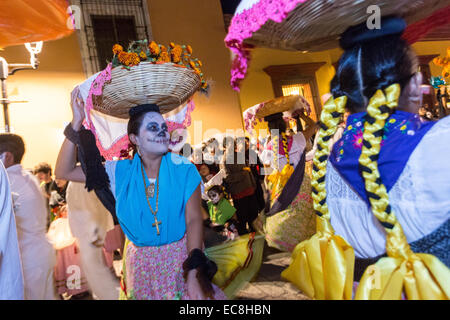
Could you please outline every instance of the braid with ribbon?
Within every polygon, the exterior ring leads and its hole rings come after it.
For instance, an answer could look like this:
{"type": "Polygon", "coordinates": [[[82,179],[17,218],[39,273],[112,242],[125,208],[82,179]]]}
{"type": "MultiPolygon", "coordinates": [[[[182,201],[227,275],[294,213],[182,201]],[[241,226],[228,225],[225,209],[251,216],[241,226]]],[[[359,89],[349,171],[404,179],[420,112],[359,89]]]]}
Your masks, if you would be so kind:
{"type": "Polygon", "coordinates": [[[330,98],[325,105],[322,112],[320,126],[318,133],[317,151],[316,152],[313,160],[312,191],[312,197],[314,201],[314,208],[317,215],[326,219],[329,220],[329,214],[326,202],[325,176],[329,153],[329,141],[336,132],[339,124],[345,111],[345,106],[347,98],[345,95],[334,100],[330,98]]]}
{"type": "Polygon", "coordinates": [[[359,159],[360,168],[365,182],[365,187],[372,211],[386,231],[386,250],[388,257],[380,259],[376,264],[367,268],[361,280],[355,296],[356,299],[374,300],[379,299],[401,299],[402,292],[406,293],[407,299],[450,299],[450,270],[440,261],[432,255],[412,252],[402,229],[389,203],[389,198],[386,188],[381,180],[377,162],[379,154],[386,121],[392,112],[397,107],[400,94],[400,84],[394,84],[383,90],[378,90],[371,99],[367,108],[367,116],[364,125],[362,154],[359,159]],[[373,288],[373,279],[377,285],[373,288]]]}
{"type": "Polygon", "coordinates": [[[291,282],[309,297],[317,299],[352,299],[354,263],[354,250],[343,238],[335,234],[330,222],[330,216],[326,202],[325,176],[329,153],[329,141],[335,133],[344,113],[347,100],[347,96],[342,96],[335,99],[332,97],[327,101],[322,110],[320,128],[318,132],[318,141],[317,150],[314,157],[312,189],[313,193],[314,208],[317,215],[316,232],[311,238],[298,244],[292,254],[292,262],[288,268],[282,272],[282,277],[291,282]]]}
{"type": "Polygon", "coordinates": [[[288,165],[289,164],[290,164],[289,152],[288,147],[287,136],[285,132],[283,132],[281,133],[282,137],[282,144],[286,159],[288,165]]]}

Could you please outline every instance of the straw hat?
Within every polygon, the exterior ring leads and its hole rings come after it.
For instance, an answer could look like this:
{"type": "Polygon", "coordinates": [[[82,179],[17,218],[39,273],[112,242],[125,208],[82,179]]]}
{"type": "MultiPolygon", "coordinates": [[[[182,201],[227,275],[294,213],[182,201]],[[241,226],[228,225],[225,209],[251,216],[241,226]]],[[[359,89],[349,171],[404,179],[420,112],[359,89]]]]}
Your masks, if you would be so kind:
{"type": "Polygon", "coordinates": [[[262,119],[267,116],[277,113],[289,112],[293,113],[296,110],[308,110],[309,106],[308,102],[302,96],[298,95],[293,95],[287,96],[277,98],[261,103],[258,107],[255,113],[256,118],[262,119]]]}
{"type": "MultiPolygon", "coordinates": [[[[408,24],[413,23],[425,18],[437,10],[449,5],[449,0],[361,0],[343,0],[337,1],[310,0],[298,3],[282,22],[277,23],[270,19],[257,31],[244,42],[258,46],[287,50],[316,51],[328,50],[339,46],[339,37],[348,27],[365,22],[373,15],[374,11],[368,12],[368,7],[372,5],[377,7],[382,16],[398,15],[404,18],[408,24]]],[[[240,6],[245,7],[245,3],[253,0],[242,1],[240,6]]]]}
{"type": "Polygon", "coordinates": [[[298,95],[293,95],[289,96],[285,96],[276,98],[256,105],[245,110],[243,114],[245,129],[251,133],[258,120],[261,121],[266,117],[278,113],[283,113],[283,117],[294,117],[298,112],[309,111],[310,106],[306,99],[302,96],[298,95]]]}
{"type": "Polygon", "coordinates": [[[137,105],[150,104],[157,104],[162,114],[172,111],[189,100],[197,90],[207,92],[208,86],[200,69],[202,65],[200,61],[191,57],[192,50],[190,46],[172,44],[167,48],[152,41],[149,46],[147,40],[132,42],[126,51],[119,44],[113,47],[114,57],[112,61],[111,80],[104,84],[102,94],[93,97],[93,108],[102,113],[116,117],[127,119],[129,115],[129,109],[137,105]]]}

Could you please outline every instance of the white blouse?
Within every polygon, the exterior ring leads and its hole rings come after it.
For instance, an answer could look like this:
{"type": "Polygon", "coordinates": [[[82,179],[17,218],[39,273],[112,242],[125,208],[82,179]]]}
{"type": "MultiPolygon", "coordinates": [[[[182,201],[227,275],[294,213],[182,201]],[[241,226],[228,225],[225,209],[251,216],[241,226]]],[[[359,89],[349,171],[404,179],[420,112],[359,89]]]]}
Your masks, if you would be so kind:
{"type": "MultiPolygon", "coordinates": [[[[289,151],[289,156],[291,164],[295,167],[299,163],[301,156],[303,152],[306,147],[306,141],[303,134],[300,132],[293,136],[293,139],[291,147],[289,151]]],[[[271,165],[274,169],[274,154],[272,150],[264,149],[260,156],[261,162],[265,165],[271,165]]],[[[278,158],[278,162],[280,170],[286,165],[287,161],[285,155],[280,155],[279,153],[278,158]]]]}
{"type": "MultiPolygon", "coordinates": [[[[392,209],[402,227],[409,243],[415,241],[431,233],[447,220],[450,216],[450,116],[437,122],[423,138],[411,155],[400,177],[389,192],[389,198],[392,209]]],[[[328,163],[326,177],[327,203],[330,213],[332,225],[336,233],[341,236],[353,246],[356,257],[363,258],[375,257],[385,252],[385,238],[386,232],[364,202],[340,176],[331,163],[328,163]]]]}

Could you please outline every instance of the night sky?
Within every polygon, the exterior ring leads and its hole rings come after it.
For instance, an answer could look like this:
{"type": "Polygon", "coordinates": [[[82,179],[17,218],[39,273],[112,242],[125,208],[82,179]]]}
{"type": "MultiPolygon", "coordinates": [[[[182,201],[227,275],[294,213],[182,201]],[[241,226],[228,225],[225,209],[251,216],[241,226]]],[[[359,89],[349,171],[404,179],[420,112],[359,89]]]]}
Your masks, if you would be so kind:
{"type": "Polygon", "coordinates": [[[240,2],[240,0],[221,0],[222,8],[224,14],[234,14],[236,8],[240,2]]]}

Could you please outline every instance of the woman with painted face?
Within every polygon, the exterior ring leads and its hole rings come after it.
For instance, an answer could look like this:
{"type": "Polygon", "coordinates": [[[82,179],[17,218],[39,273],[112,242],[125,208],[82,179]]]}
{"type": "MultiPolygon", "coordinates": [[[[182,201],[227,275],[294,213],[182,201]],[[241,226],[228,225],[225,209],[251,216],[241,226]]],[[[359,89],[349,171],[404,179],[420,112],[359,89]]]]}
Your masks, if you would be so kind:
{"type": "MultiPolygon", "coordinates": [[[[111,190],[115,198],[117,218],[127,238],[124,255],[124,274],[121,284],[121,298],[130,299],[203,299],[207,297],[218,299],[226,298],[222,292],[211,284],[211,271],[216,266],[205,257],[202,250],[203,232],[203,222],[200,204],[200,186],[201,178],[194,165],[184,157],[168,152],[169,140],[168,127],[157,106],[153,104],[133,106],[129,111],[128,135],[135,151],[133,159],[106,162],[105,168],[109,178],[111,190]],[[190,268],[186,263],[199,265],[195,268],[190,268]]],[[[76,145],[66,138],[61,148],[57,161],[55,173],[57,177],[72,181],[84,182],[86,177],[81,168],[75,163],[76,145]]],[[[77,90],[72,93],[72,104],[73,118],[69,129],[76,131],[81,129],[84,116],[83,104],[79,102],[77,90]]]]}

